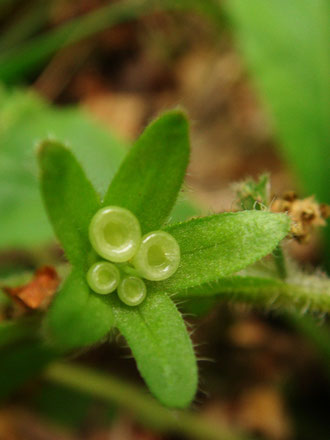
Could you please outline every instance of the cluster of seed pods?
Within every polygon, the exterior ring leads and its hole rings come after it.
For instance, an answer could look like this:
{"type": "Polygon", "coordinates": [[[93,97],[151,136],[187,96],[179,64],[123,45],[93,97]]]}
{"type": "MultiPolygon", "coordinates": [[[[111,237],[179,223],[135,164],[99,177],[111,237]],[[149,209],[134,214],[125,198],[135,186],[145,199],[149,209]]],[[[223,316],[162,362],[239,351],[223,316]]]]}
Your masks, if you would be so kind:
{"type": "Polygon", "coordinates": [[[118,296],[126,305],[135,306],[139,304],[145,299],[147,292],[146,284],[143,280],[159,281],[167,279],[176,272],[180,262],[180,248],[174,237],[165,231],[153,231],[142,236],[139,222],[133,213],[124,208],[116,206],[108,206],[99,210],[92,219],[89,229],[89,238],[94,249],[104,260],[94,263],[87,272],[87,281],[91,289],[95,292],[103,295],[112,293],[117,289],[118,296]]]}

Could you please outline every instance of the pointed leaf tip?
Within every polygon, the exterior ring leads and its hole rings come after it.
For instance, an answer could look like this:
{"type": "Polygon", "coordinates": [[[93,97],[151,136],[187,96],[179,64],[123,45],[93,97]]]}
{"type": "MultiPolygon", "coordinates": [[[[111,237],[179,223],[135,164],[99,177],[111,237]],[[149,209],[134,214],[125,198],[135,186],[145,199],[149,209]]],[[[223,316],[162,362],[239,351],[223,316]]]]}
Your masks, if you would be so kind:
{"type": "Polygon", "coordinates": [[[167,219],[174,205],[183,182],[189,159],[190,148],[189,141],[189,128],[187,119],[181,110],[174,110],[165,113],[148,125],[126,157],[110,185],[102,205],[116,205],[124,207],[133,212],[139,219],[143,233],[159,229],[167,219]]]}

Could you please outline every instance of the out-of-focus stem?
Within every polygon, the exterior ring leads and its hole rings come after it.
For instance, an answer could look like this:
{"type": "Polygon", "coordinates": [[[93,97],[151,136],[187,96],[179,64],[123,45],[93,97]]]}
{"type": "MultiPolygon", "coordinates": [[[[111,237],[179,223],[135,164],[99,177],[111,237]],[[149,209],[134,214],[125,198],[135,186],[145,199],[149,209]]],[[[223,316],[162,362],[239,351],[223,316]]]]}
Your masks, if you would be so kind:
{"type": "Polygon", "coordinates": [[[234,433],[227,428],[217,424],[216,426],[202,419],[196,414],[168,409],[162,406],[150,396],[146,394],[138,388],[109,375],[102,374],[94,371],[88,368],[66,363],[57,362],[52,364],[46,371],[45,375],[46,379],[92,395],[99,398],[112,402],[127,409],[140,421],[148,424],[154,429],[161,432],[174,432],[183,434],[189,438],[204,440],[247,440],[247,437],[234,433]]]}
{"type": "Polygon", "coordinates": [[[285,256],[281,245],[279,244],[276,248],[273,253],[274,259],[278,274],[281,279],[283,279],[287,278],[287,271],[285,259],[285,256]]]}

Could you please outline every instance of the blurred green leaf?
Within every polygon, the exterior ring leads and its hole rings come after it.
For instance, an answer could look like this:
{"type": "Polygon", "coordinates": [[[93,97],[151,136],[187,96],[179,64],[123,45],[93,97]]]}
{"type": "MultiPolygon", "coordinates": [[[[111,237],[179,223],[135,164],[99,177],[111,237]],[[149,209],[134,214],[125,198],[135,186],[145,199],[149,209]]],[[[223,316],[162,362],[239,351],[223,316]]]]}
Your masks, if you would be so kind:
{"type": "Polygon", "coordinates": [[[55,138],[68,143],[68,147],[75,155],[95,187],[101,194],[105,191],[113,175],[125,153],[125,143],[119,141],[101,126],[93,122],[84,112],[73,108],[59,109],[48,106],[33,93],[25,92],[16,92],[9,94],[2,92],[2,102],[0,102],[0,248],[17,246],[22,247],[35,246],[53,238],[53,233],[48,222],[42,203],[39,189],[35,147],[38,142],[47,137],[55,138]]]}
{"type": "Polygon", "coordinates": [[[103,202],[103,206],[112,205],[122,206],[133,212],[139,220],[143,233],[159,229],[169,215],[177,198],[182,185],[189,158],[190,147],[189,142],[188,122],[182,111],[171,111],[163,114],[148,126],[130,151],[111,183],[103,202]]]}
{"type": "MultiPolygon", "coordinates": [[[[235,28],[235,38],[244,55],[256,86],[273,122],[280,143],[279,147],[298,177],[301,185],[307,195],[314,194],[319,202],[330,203],[330,186],[329,182],[330,168],[330,53],[329,49],[330,31],[330,4],[328,0],[251,0],[232,0],[225,3],[228,14],[231,18],[235,28]]],[[[330,226],[329,222],[325,233],[326,243],[326,254],[325,263],[330,271],[330,226]]]]}
{"type": "Polygon", "coordinates": [[[330,105],[330,53],[328,49],[330,33],[329,19],[330,5],[327,0],[255,0],[233,0],[226,2],[226,7],[235,27],[235,37],[245,57],[254,81],[274,123],[275,130],[279,138],[281,150],[300,178],[303,186],[309,194],[316,194],[320,202],[330,202],[329,178],[330,166],[330,105]]]}
{"type": "MultiPolygon", "coordinates": [[[[36,155],[36,147],[39,142],[46,138],[56,139],[67,144],[68,148],[73,152],[86,173],[88,178],[100,194],[104,194],[115,172],[118,168],[127,150],[128,145],[111,134],[82,111],[76,108],[58,108],[49,106],[34,93],[21,91],[15,91],[11,93],[0,87],[0,249],[8,247],[18,247],[22,248],[41,244],[48,240],[53,239],[53,232],[49,224],[42,202],[39,189],[36,155]]],[[[172,214],[173,220],[179,221],[197,213],[197,208],[192,207],[187,200],[179,200],[172,214]]]]}

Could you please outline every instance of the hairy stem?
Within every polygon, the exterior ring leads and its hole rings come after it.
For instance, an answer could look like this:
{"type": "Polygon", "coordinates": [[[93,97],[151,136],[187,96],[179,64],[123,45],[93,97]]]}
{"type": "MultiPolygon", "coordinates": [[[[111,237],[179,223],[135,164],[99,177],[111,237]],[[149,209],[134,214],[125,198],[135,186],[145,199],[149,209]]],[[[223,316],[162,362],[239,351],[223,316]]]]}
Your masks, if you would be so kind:
{"type": "Polygon", "coordinates": [[[286,279],[288,275],[287,273],[287,269],[286,265],[285,256],[281,245],[279,244],[276,248],[273,253],[275,263],[278,274],[281,279],[286,279]]]}
{"type": "Polygon", "coordinates": [[[247,440],[247,437],[236,434],[224,427],[218,424],[215,426],[210,423],[203,420],[195,414],[178,411],[172,411],[162,406],[158,403],[150,396],[144,393],[136,387],[121,381],[114,377],[96,372],[88,368],[66,363],[53,363],[46,371],[45,375],[46,379],[92,395],[110,402],[114,402],[132,412],[138,420],[145,422],[158,431],[163,432],[174,432],[183,434],[191,438],[207,440],[247,440]]]}
{"type": "Polygon", "coordinates": [[[174,298],[186,299],[195,298],[216,297],[237,302],[244,302],[256,306],[260,306],[267,309],[281,307],[302,312],[311,311],[326,313],[330,313],[330,282],[328,279],[312,275],[297,274],[284,281],[273,278],[267,278],[248,276],[236,276],[228,278],[224,278],[212,284],[204,285],[178,293],[174,298]]]}

